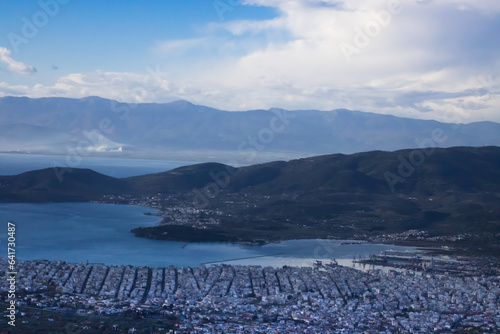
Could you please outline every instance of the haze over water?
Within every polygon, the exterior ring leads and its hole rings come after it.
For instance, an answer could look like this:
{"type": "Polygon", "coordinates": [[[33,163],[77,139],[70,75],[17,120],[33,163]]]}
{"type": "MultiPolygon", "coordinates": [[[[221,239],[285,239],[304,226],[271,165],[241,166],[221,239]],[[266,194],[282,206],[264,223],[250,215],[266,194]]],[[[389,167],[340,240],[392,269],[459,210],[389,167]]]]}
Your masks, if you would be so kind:
{"type": "Polygon", "coordinates": [[[193,164],[196,162],[169,161],[161,160],[132,159],[97,157],[85,157],[80,160],[66,156],[54,155],[18,154],[0,153],[0,175],[15,175],[33,170],[56,167],[89,168],[97,172],[110,176],[118,178],[134,176],[167,171],[181,166],[193,164]],[[71,161],[78,161],[78,163],[71,163],[71,161]],[[70,163],[66,162],[69,158],[70,163]]]}

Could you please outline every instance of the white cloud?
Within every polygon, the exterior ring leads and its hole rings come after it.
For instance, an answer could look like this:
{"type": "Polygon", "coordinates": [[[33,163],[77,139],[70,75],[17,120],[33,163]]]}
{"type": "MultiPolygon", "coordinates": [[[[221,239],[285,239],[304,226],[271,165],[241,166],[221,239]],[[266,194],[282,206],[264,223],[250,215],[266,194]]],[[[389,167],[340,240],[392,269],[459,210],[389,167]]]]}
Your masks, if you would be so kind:
{"type": "Polygon", "coordinates": [[[202,46],[206,46],[209,42],[206,38],[193,38],[192,39],[170,40],[159,42],[153,47],[153,50],[159,52],[163,53],[178,52],[185,52],[192,49],[202,46]]]}
{"type": "Polygon", "coordinates": [[[87,73],[75,73],[59,78],[54,85],[48,85],[36,84],[31,87],[26,85],[18,86],[10,86],[6,83],[0,82],[0,96],[4,96],[11,95],[15,96],[46,97],[67,97],[80,98],[90,96],[100,96],[104,98],[113,99],[120,101],[132,103],[155,102],[163,102],[181,99],[188,99],[194,94],[196,94],[196,89],[188,85],[176,85],[167,80],[166,74],[157,68],[147,68],[143,74],[120,72],[106,72],[99,70],[87,73]]]}
{"type": "MultiPolygon", "coordinates": [[[[486,0],[441,0],[441,2],[455,5],[458,9],[466,11],[467,10],[478,10],[485,14],[490,15],[494,15],[500,13],[500,2],[496,1],[486,0]]],[[[421,1],[425,3],[425,0],[421,1]]],[[[429,3],[432,0],[428,0],[429,3]]]]}
{"type": "MultiPolygon", "coordinates": [[[[278,43],[271,42],[264,48],[250,53],[225,66],[224,71],[219,68],[201,75],[198,81],[222,91],[229,82],[233,93],[229,101],[218,100],[220,108],[231,106],[238,109],[275,106],[287,108],[311,108],[328,109],[345,107],[354,109],[421,118],[443,119],[444,112],[460,113],[461,107],[447,97],[451,94],[466,99],[479,99],[475,92],[478,87],[477,78],[493,75],[498,83],[500,76],[498,58],[500,51],[495,40],[500,23],[493,15],[500,13],[500,5],[489,1],[423,1],[419,0],[405,1],[369,0],[332,1],[258,0],[246,0],[248,4],[277,7],[282,15],[277,19],[253,22],[245,21],[224,23],[223,28],[236,35],[270,32],[277,29],[287,30],[291,36],[289,41],[278,43]],[[340,47],[344,42],[356,48],[349,63],[340,47]]],[[[467,121],[489,119],[500,121],[500,115],[493,98],[485,102],[482,108],[468,113],[467,121]]],[[[497,85],[491,95],[496,97],[500,92],[497,85]]]]}
{"type": "Polygon", "coordinates": [[[268,20],[240,20],[209,24],[206,36],[193,39],[158,42],[152,47],[157,59],[165,54],[165,65],[176,73],[175,77],[164,77],[154,81],[146,72],[142,74],[98,71],[87,73],[76,73],[58,79],[54,85],[17,86],[13,87],[0,83],[0,94],[12,95],[83,97],[91,94],[127,102],[164,102],[176,99],[186,99],[193,102],[227,110],[240,110],[276,107],[291,109],[324,109],[345,108],[410,117],[449,121],[455,118],[465,122],[484,120],[500,121],[500,49],[496,40],[500,23],[497,18],[500,13],[500,3],[486,0],[400,0],[401,12],[393,5],[397,0],[325,0],[321,1],[277,0],[245,0],[243,5],[270,6],[278,9],[279,17],[268,20]],[[341,49],[342,42],[356,48],[349,63],[341,49]],[[200,53],[199,57],[182,57],[193,50],[200,53]],[[174,53],[181,54],[180,61],[171,61],[174,53]],[[391,17],[380,17],[382,10],[391,17]],[[214,48],[219,48],[218,52],[208,53],[214,48]],[[194,58],[198,64],[190,63],[194,58]]]}
{"type": "Polygon", "coordinates": [[[36,68],[30,65],[27,65],[21,62],[14,60],[11,56],[10,57],[11,51],[6,48],[2,47],[0,47],[0,61],[6,64],[7,66],[7,70],[11,72],[22,74],[31,74],[35,72],[36,72],[36,68]]]}
{"type": "Polygon", "coordinates": [[[276,29],[284,29],[286,26],[286,20],[282,18],[277,18],[271,20],[255,21],[247,20],[233,21],[226,23],[214,23],[210,25],[210,28],[215,29],[224,29],[232,33],[233,35],[238,36],[245,34],[245,33],[256,34],[276,29]]]}

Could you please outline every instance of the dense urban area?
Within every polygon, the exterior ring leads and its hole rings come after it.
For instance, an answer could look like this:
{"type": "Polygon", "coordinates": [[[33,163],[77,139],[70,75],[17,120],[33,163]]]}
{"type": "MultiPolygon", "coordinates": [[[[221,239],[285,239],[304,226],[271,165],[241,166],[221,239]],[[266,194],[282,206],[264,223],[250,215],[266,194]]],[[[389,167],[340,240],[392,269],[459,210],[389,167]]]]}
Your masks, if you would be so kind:
{"type": "MultiPolygon", "coordinates": [[[[495,259],[483,259],[463,261],[437,262],[424,272],[371,270],[367,272],[328,263],[318,263],[309,267],[284,267],[280,268],[221,264],[198,268],[178,267],[155,268],[39,260],[35,261],[17,261],[16,268],[17,325],[10,333],[26,333],[31,326],[49,326],[65,319],[72,319],[70,332],[85,333],[115,331],[121,332],[170,333],[403,333],[441,333],[446,332],[497,333],[500,329],[500,267],[495,259]],[[139,327],[140,319],[149,321],[147,326],[139,327]]],[[[6,276],[8,269],[8,260],[0,259],[2,302],[6,305],[9,286],[6,276]]]]}

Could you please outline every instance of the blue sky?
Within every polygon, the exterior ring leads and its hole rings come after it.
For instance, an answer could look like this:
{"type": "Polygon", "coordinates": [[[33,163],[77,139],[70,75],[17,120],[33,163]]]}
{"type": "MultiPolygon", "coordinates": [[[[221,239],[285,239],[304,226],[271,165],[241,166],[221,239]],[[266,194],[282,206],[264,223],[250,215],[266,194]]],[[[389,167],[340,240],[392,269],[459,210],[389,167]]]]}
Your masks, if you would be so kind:
{"type": "Polygon", "coordinates": [[[212,2],[204,0],[192,1],[149,1],[145,2],[112,0],[108,1],[70,1],[66,4],[61,4],[55,0],[41,1],[53,8],[57,3],[58,11],[38,32],[33,38],[27,38],[29,42],[19,44],[16,51],[7,34],[12,32],[22,37],[23,17],[34,23],[33,17],[38,11],[46,12],[38,1],[0,1],[0,10],[4,13],[13,13],[0,21],[0,45],[14,51],[13,58],[34,65],[39,72],[36,78],[11,76],[9,82],[30,83],[35,82],[49,84],[62,75],[79,72],[90,72],[98,69],[114,72],[139,72],[149,65],[162,63],[166,64],[172,57],[154,51],[155,46],[163,41],[181,40],[207,36],[206,28],[209,22],[220,22],[219,12],[223,14],[222,19],[245,20],[273,18],[276,12],[273,8],[249,6],[243,10],[238,10],[240,6],[229,6],[218,11],[212,2]],[[52,73],[53,66],[58,67],[59,73],[52,73]]]}
{"type": "Polygon", "coordinates": [[[167,102],[180,99],[227,110],[240,110],[277,107],[292,109],[323,109],[346,108],[401,116],[457,122],[487,120],[500,121],[500,2],[487,0],[322,0],[256,0],[108,1],[43,0],[39,1],[0,1],[0,95],[81,97],[95,95],[127,102],[167,102]]]}

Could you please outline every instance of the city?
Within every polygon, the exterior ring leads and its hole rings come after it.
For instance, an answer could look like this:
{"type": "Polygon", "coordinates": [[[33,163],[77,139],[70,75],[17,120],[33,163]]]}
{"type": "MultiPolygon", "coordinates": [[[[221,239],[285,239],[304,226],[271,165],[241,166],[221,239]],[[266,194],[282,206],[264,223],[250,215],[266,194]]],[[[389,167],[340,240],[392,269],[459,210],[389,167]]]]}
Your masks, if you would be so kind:
{"type": "Polygon", "coordinates": [[[256,0],[112,1],[26,0],[0,2],[0,194],[0,334],[105,334],[116,333],[175,334],[313,334],[500,333],[500,15],[500,1],[484,0],[256,0]]]}
{"type": "MultiPolygon", "coordinates": [[[[270,333],[358,333],[403,332],[407,333],[456,332],[497,332],[500,328],[500,287],[499,266],[496,262],[483,259],[467,265],[484,267],[475,276],[469,275],[409,271],[403,272],[374,270],[367,272],[335,265],[319,265],[312,267],[284,267],[280,268],[221,264],[197,268],[178,268],[171,266],[164,268],[154,268],[54,261],[20,261],[16,262],[19,317],[27,325],[31,320],[30,310],[37,309],[84,316],[97,315],[124,315],[139,314],[143,317],[171,319],[173,328],[160,328],[153,332],[198,333],[241,332],[270,333]]],[[[7,261],[0,259],[0,270],[7,273],[7,261]]],[[[0,291],[8,291],[7,280],[1,279],[0,291]]],[[[93,331],[81,321],[80,330],[93,331]]],[[[134,327],[119,330],[134,332],[134,327]]],[[[115,331],[121,326],[117,320],[115,331]]]]}

